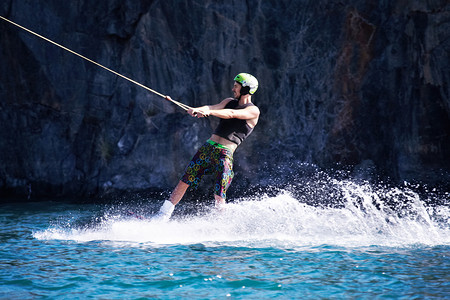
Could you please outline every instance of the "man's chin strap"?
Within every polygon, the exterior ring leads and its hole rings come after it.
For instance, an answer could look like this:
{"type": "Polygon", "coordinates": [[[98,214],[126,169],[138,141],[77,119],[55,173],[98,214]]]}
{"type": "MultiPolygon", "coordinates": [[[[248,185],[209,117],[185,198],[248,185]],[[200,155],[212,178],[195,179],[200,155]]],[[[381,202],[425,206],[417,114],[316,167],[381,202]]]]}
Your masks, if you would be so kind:
{"type": "Polygon", "coordinates": [[[245,95],[249,94],[250,90],[250,87],[248,86],[243,87],[245,86],[243,86],[240,91],[241,96],[244,95],[245,95]]]}

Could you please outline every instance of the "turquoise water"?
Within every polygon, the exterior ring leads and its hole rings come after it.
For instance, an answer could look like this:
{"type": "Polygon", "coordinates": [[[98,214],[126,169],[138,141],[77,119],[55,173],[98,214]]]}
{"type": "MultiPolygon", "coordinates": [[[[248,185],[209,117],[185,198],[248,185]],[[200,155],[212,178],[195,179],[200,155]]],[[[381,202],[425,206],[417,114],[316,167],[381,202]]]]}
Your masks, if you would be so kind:
{"type": "Polygon", "coordinates": [[[442,194],[438,205],[431,206],[425,198],[405,188],[378,189],[367,184],[358,184],[347,181],[334,181],[334,186],[340,190],[339,197],[340,205],[327,206],[309,205],[285,191],[273,196],[262,195],[235,200],[222,211],[217,211],[207,205],[194,214],[178,213],[169,223],[160,223],[150,220],[144,213],[156,210],[164,199],[152,199],[138,206],[124,205],[86,205],[50,202],[0,205],[0,299],[290,299],[450,299],[450,232],[448,194],[442,194]],[[130,215],[128,210],[144,212],[143,220],[130,215]]]}

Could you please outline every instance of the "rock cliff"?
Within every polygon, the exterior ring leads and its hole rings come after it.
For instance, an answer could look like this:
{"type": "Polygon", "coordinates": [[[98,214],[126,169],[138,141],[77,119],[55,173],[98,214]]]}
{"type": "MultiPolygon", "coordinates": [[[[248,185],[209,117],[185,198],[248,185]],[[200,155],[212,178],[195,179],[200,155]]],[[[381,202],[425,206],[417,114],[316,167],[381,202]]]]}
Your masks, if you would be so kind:
{"type": "MultiPolygon", "coordinates": [[[[420,181],[431,184],[444,184],[450,182],[450,4],[444,0],[349,1],[327,0],[282,1],[251,0],[238,2],[230,1],[147,0],[69,1],[50,0],[46,2],[11,0],[0,3],[0,14],[120,73],[190,106],[198,106],[217,102],[231,95],[232,78],[239,72],[250,72],[259,79],[260,87],[253,99],[263,115],[251,138],[236,151],[234,189],[270,184],[300,170],[307,162],[323,168],[357,166],[356,170],[369,169],[397,180],[420,181]]],[[[195,120],[172,104],[140,87],[5,22],[0,20],[0,189],[2,194],[68,196],[100,195],[111,190],[171,189],[176,183],[187,162],[212,131],[217,122],[214,118],[195,120]]]]}

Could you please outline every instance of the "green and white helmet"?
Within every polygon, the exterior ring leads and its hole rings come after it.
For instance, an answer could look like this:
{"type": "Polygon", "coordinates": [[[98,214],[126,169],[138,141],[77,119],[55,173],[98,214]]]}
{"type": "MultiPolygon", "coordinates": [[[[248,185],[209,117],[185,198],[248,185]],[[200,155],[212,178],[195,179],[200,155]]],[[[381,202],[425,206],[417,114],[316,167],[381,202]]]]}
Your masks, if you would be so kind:
{"type": "Polygon", "coordinates": [[[253,95],[256,91],[258,88],[258,81],[253,75],[246,73],[239,73],[234,79],[234,80],[242,85],[242,87],[249,87],[246,89],[241,89],[241,94],[244,95],[249,93],[249,94],[253,95]]]}

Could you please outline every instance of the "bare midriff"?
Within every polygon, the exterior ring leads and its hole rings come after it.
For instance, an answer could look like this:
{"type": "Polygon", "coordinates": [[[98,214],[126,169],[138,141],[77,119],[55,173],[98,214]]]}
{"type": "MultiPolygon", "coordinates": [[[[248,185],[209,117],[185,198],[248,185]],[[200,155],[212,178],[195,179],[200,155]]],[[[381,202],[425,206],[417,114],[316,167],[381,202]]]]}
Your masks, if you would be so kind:
{"type": "Polygon", "coordinates": [[[228,148],[234,153],[238,145],[228,140],[217,135],[213,134],[210,138],[212,141],[222,145],[228,148]]]}

